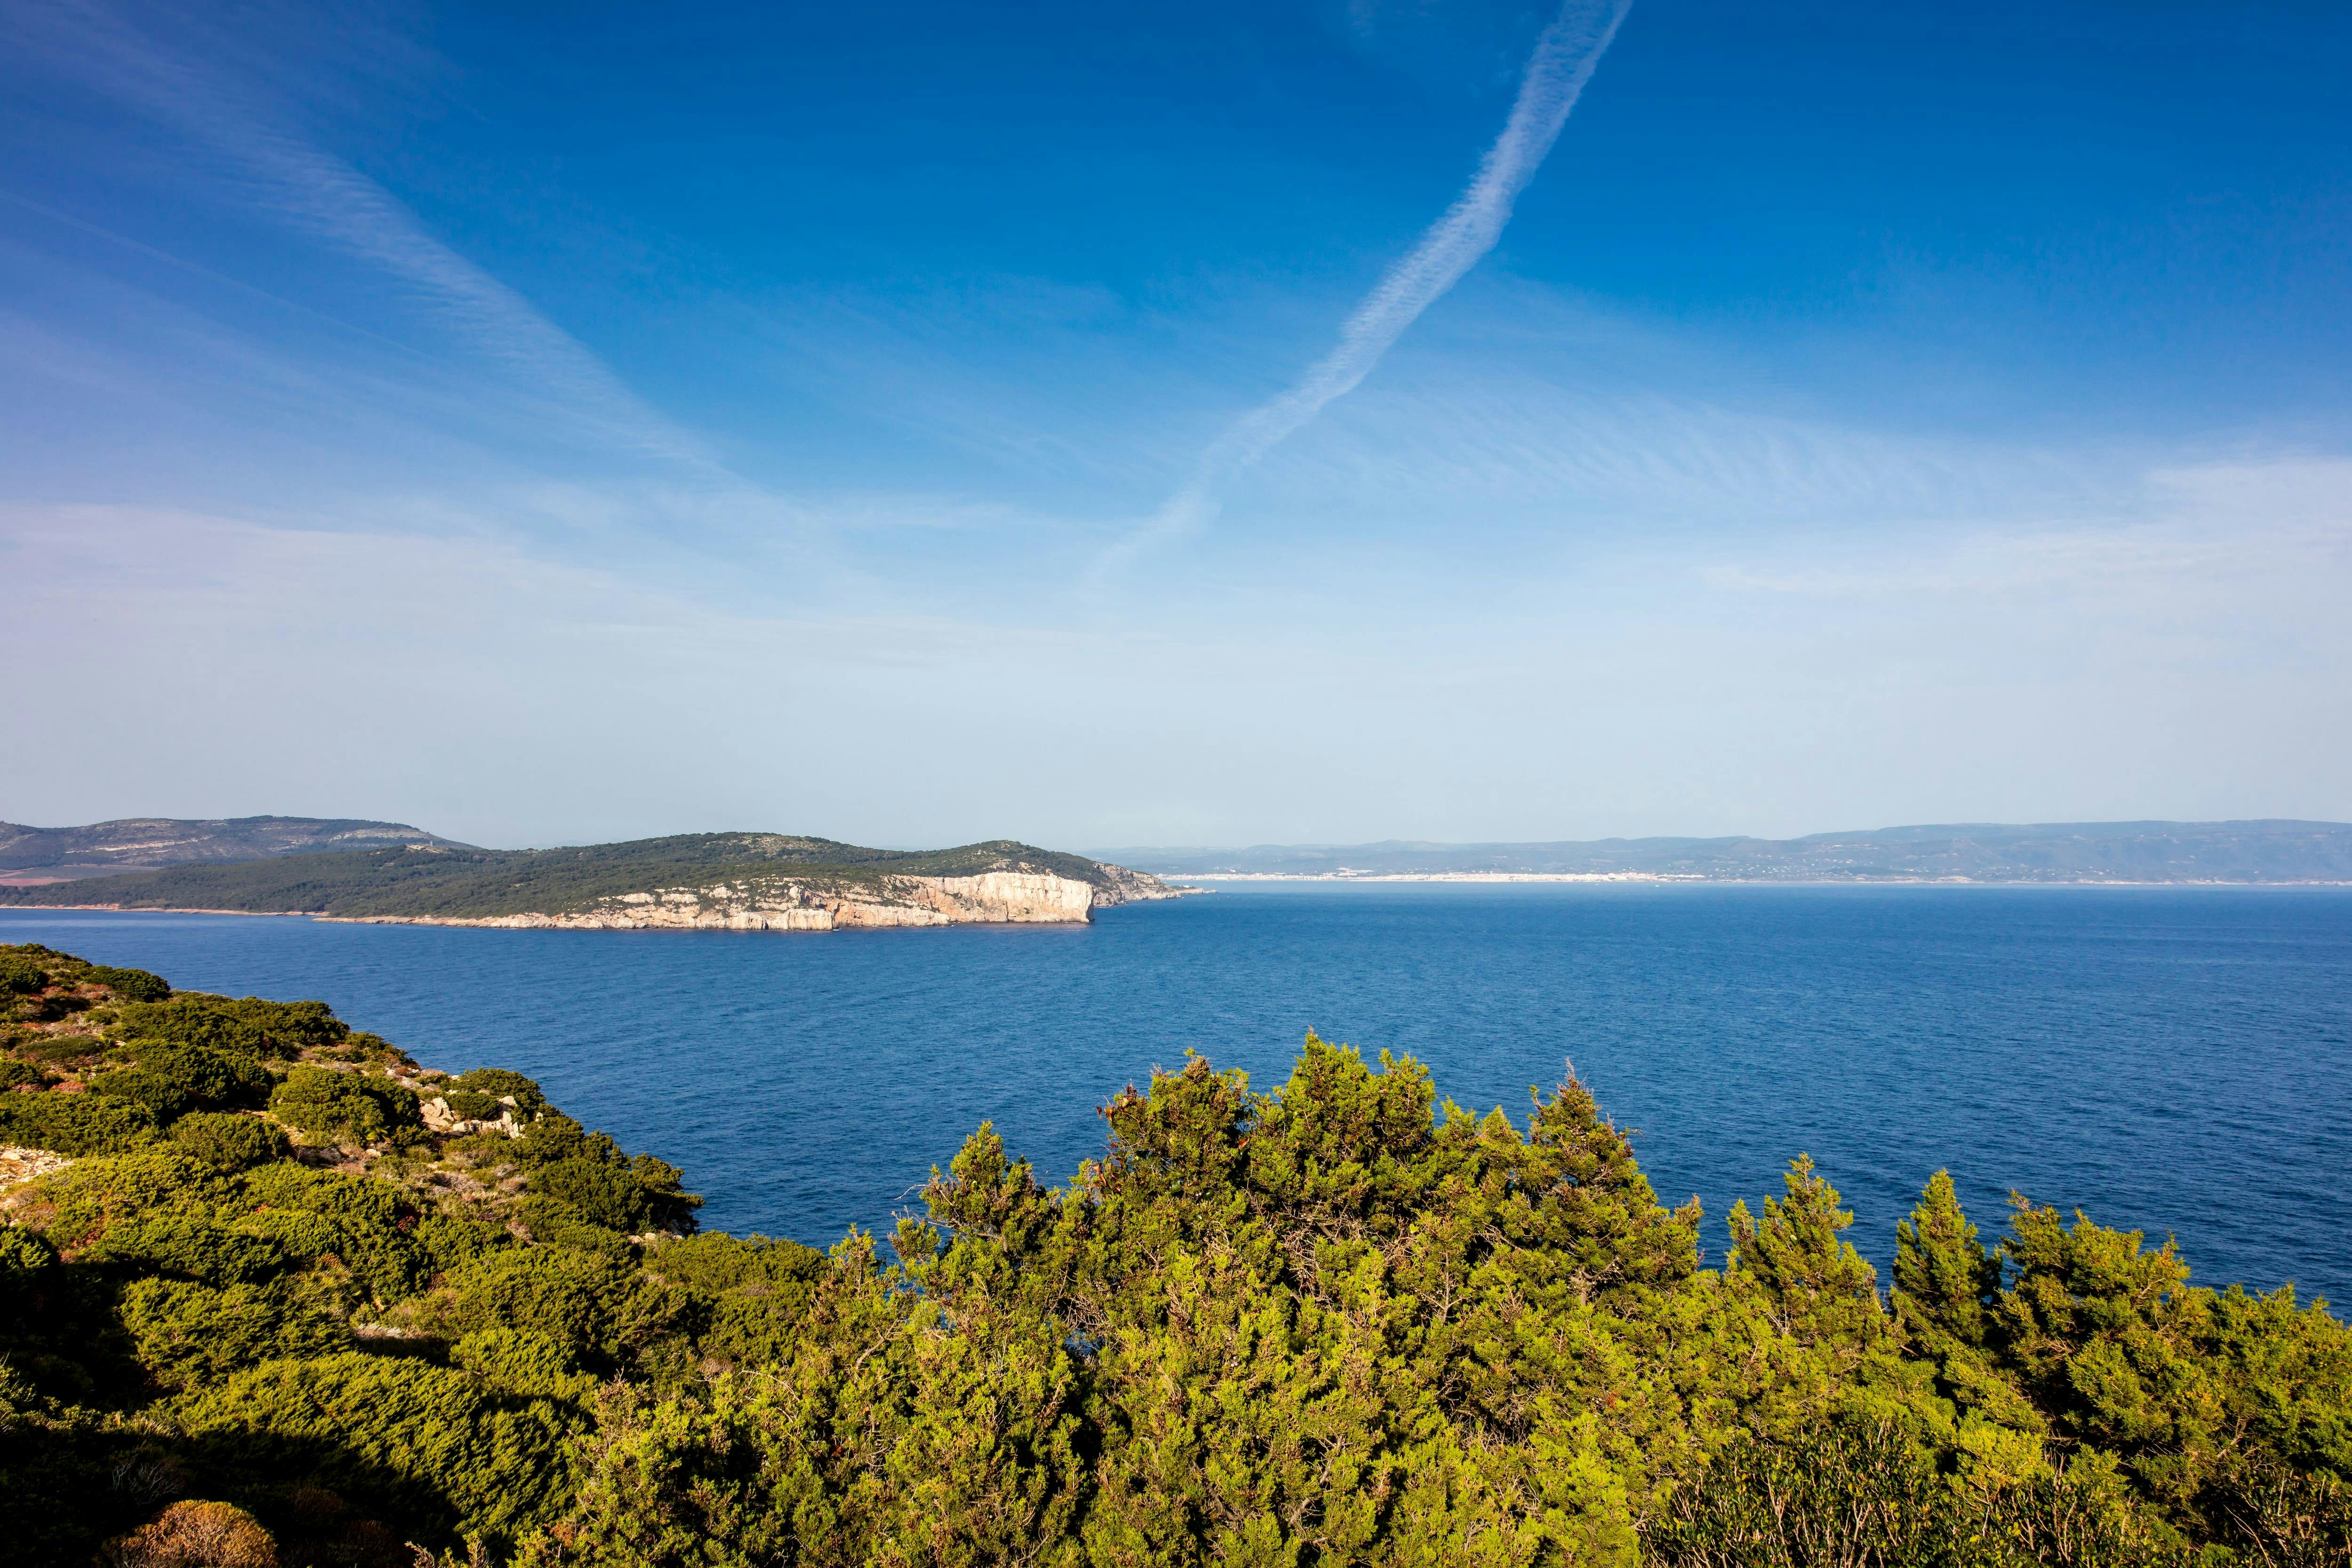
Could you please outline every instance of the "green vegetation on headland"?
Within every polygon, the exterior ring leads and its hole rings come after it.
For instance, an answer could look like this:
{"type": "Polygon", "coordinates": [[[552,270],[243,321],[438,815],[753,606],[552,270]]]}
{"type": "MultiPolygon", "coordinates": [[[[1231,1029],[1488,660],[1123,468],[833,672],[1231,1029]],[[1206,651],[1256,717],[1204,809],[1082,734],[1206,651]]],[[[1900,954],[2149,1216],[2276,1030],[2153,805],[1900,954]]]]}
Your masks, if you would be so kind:
{"type": "Polygon", "coordinates": [[[1000,871],[1048,873],[1108,890],[1119,884],[1119,873],[1094,861],[1004,840],[928,852],[883,851],[806,837],[758,833],[713,833],[541,851],[493,851],[444,845],[288,856],[235,863],[191,865],[26,887],[0,887],[0,904],[51,906],[93,904],[132,909],[182,908],[254,913],[309,913],[351,918],[482,919],[530,914],[559,915],[593,908],[602,902],[664,886],[760,885],[783,880],[824,890],[858,891],[884,888],[890,878],[968,876],[1000,871]]]}
{"type": "Polygon", "coordinates": [[[25,873],[75,879],[190,862],[229,862],[295,853],[373,849],[403,844],[450,845],[454,842],[406,824],[363,820],[261,816],[236,819],[122,819],[77,827],[46,828],[0,821],[0,874],[25,873]]]}
{"type": "Polygon", "coordinates": [[[75,1158],[0,1196],[0,1552],[27,1563],[362,1564],[462,1563],[1121,1564],[2345,1564],[2352,1552],[2352,1336],[2317,1302],[2192,1287],[2173,1249],[2021,1201],[1989,1249],[1938,1174],[1901,1230],[1891,1291],[1847,1241],[1836,1192],[1801,1158],[1779,1197],[1729,1215],[1729,1250],[1708,1267],[1697,1205],[1666,1209],[1581,1084],[1538,1099],[1523,1124],[1439,1103],[1425,1071],[1309,1039],[1288,1083],[1267,1094],[1196,1058],[1107,1105],[1108,1149],[1066,1188],[1048,1189],[983,1125],[887,1243],[855,1232],[825,1256],[789,1243],[699,1233],[677,1170],[580,1127],[511,1072],[432,1073],[320,1006],[172,993],[157,977],[22,947],[0,949],[0,983],[12,1001],[3,1142],[75,1158]]]}

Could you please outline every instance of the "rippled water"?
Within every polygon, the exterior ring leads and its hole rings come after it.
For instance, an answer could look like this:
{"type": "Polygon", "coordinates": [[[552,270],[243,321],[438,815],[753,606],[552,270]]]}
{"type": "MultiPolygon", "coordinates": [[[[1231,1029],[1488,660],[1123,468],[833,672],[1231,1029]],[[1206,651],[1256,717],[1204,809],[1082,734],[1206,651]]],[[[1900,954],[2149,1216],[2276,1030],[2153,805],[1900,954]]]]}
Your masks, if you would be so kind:
{"type": "Polygon", "coordinates": [[[1857,1211],[1856,1242],[1884,1261],[1898,1218],[1929,1172],[1948,1166],[1981,1228],[1997,1230],[2011,1187],[2115,1224],[2177,1234],[2200,1280],[2352,1293],[2352,892],[2294,890],[1257,883],[1103,915],[1093,926],[776,935],[516,932],[327,925],[295,919],[0,911],[0,940],[34,940],[210,990],[321,998],[435,1066],[509,1065],[533,1075],[574,1114],[685,1166],[714,1226],[829,1243],[852,1224],[877,1227],[983,1117],[1055,1180],[1101,1147],[1097,1107],[1123,1084],[1195,1049],[1268,1086],[1283,1078],[1304,1030],[1422,1059],[1456,1102],[1523,1114],[1528,1086],[1557,1082],[1570,1059],[1638,1144],[1662,1197],[1704,1197],[1713,1252],[1731,1199],[1775,1191],[1784,1159],[1809,1151],[1857,1211]]]}

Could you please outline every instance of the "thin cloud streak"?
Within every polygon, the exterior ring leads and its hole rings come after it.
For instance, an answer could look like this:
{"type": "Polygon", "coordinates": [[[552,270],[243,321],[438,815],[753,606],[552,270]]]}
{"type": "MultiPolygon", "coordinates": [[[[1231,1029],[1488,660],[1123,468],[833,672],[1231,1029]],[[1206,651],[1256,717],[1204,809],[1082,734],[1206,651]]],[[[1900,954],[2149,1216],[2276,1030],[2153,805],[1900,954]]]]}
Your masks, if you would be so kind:
{"type": "Polygon", "coordinates": [[[1361,383],[1406,329],[1497,244],[1520,193],[1542,164],[1630,8],[1631,0],[1612,0],[1604,5],[1570,0],[1537,41],[1507,122],[1465,190],[1406,256],[1391,267],[1343,326],[1339,344],[1287,392],[1241,416],[1204,451],[1189,483],[1140,530],[1106,556],[1106,567],[1154,541],[1196,530],[1215,516],[1215,489],[1226,477],[1255,462],[1361,383]]]}
{"type": "Polygon", "coordinates": [[[1987,517],[1958,538],[1762,540],[1707,561],[1643,540],[1564,568],[1485,559],[1479,622],[1416,613],[1423,581],[1387,600],[1344,578],[1323,590],[1355,613],[1176,618],[1146,599],[1134,621],[1103,628],[1046,612],[1019,625],[970,619],[975,600],[786,613],[732,602],[709,576],[666,585],[634,566],[595,567],[463,528],[416,531],[383,508],[280,528],[185,508],[0,505],[0,572],[18,588],[0,652],[37,678],[65,679],[126,722],[81,748],[0,757],[0,792],[34,821],[157,810],[202,816],[327,799],[363,782],[366,810],[485,842],[586,841],[745,821],[818,825],[837,836],[955,842],[1010,830],[1047,841],[1236,841],[1223,836],[1375,838],[1403,811],[1415,836],[1476,839],[1692,831],[1802,832],[1839,820],[1965,819],[1974,800],[2010,820],[2143,816],[2343,815],[2352,634],[2338,610],[2352,581],[2351,465],[2300,458],[2146,473],[2126,514],[2053,523],[1987,517]],[[1066,747],[1003,747],[1003,693],[1089,717],[1087,768],[1072,769],[1066,747]],[[918,733],[935,755],[996,758],[980,769],[813,767],[803,738],[820,732],[848,755],[887,751],[918,733]],[[310,741],[290,758],[241,740],[292,724],[310,741]],[[615,755],[692,758],[693,767],[613,767],[615,755]],[[386,728],[391,709],[433,711],[445,723],[386,728]],[[478,780],[502,768],[512,787],[485,794],[478,780]],[[1141,781],[1113,801],[1103,778],[1141,781]]]}
{"type": "Polygon", "coordinates": [[[467,336],[472,346],[518,381],[554,394],[572,417],[593,432],[649,455],[716,476],[725,473],[701,443],[647,405],[582,344],[545,318],[527,298],[436,238],[405,205],[357,169],[308,143],[215,78],[173,57],[132,26],[96,6],[67,6],[47,14],[73,20],[47,29],[51,54],[93,71],[102,87],[226,158],[249,195],[273,214],[396,276],[467,336]]]}

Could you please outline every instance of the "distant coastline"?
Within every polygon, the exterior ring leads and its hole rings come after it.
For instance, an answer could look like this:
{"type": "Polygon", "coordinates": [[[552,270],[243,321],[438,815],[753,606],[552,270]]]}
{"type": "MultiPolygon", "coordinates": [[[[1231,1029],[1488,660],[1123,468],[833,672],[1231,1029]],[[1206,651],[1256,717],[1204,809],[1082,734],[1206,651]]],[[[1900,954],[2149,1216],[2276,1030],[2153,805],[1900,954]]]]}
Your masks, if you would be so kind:
{"type": "Polygon", "coordinates": [[[2273,819],[2205,822],[2164,821],[1926,825],[1823,833],[1794,839],[1664,837],[1529,842],[1453,843],[1395,840],[1357,844],[1262,844],[1241,848],[1132,847],[1090,852],[1161,877],[1287,880],[1370,880],[2014,884],[2187,885],[2337,885],[2352,883],[2352,824],[2273,819]]]}
{"type": "Polygon", "coordinates": [[[2290,820],[1918,825],[1774,840],[1738,837],[1463,843],[1392,840],[1369,843],[1102,849],[1074,854],[1004,839],[938,851],[878,850],[820,838],[764,832],[709,833],[541,850],[482,850],[401,824],[352,819],[252,818],[207,821],[138,818],[58,830],[0,823],[0,906],[310,915],[318,918],[537,928],[809,930],[893,925],[1084,922],[1101,906],[1179,896],[1181,883],[1323,882],[1508,883],[2179,886],[2352,886],[2352,824],[2290,820]]]}
{"type": "MultiPolygon", "coordinates": [[[[1599,884],[1651,886],[2025,888],[2192,889],[2256,891],[2352,889],[2352,878],[2257,881],[2207,879],[2129,880],[2112,878],[2040,879],[1902,876],[1853,877],[1734,877],[1666,873],[1206,873],[1163,883],[1165,891],[1116,902],[1143,902],[1213,894],[1220,883],[1277,883],[1529,885],[1599,884]]],[[[16,905],[0,903],[0,909],[14,907],[123,914],[227,915],[253,918],[301,918],[326,924],[418,925],[492,929],[589,930],[836,929],[860,925],[1036,924],[1087,923],[1086,915],[1045,918],[981,915],[928,920],[840,921],[827,926],[730,923],[726,918],[625,921],[536,914],[486,917],[335,915],[298,909],[265,910],[91,903],[16,905]]]]}
{"type": "Polygon", "coordinates": [[[2089,887],[2138,888],[2176,887],[2257,889],[2352,887],[2352,879],[2276,880],[2065,878],[1979,878],[1958,876],[1741,877],[1648,873],[1218,873],[1188,874],[1187,883],[1606,883],[1674,885],[1815,886],[2089,887]]]}

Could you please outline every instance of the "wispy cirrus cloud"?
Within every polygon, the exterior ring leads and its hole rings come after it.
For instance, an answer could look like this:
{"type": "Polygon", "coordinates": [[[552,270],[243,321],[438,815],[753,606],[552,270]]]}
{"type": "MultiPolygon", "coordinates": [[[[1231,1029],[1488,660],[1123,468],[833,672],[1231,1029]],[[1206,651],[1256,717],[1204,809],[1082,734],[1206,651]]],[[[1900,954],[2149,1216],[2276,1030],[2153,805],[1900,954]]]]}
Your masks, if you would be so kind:
{"type": "Polygon", "coordinates": [[[28,5],[17,15],[19,41],[30,53],[187,140],[215,162],[220,173],[251,208],[389,275],[467,347],[526,395],[554,404],[583,434],[714,476],[725,472],[703,442],[646,402],[589,350],[547,318],[527,298],[436,236],[411,209],[365,173],[307,138],[282,105],[240,82],[236,74],[175,52],[129,17],[99,5],[28,5]]]}
{"type": "MultiPolygon", "coordinates": [[[[1420,836],[1471,839],[1703,831],[1798,833],[1857,821],[2242,815],[2341,816],[2352,636],[2338,609],[2352,588],[2352,510],[2342,461],[2237,462],[2146,472],[2119,514],[2021,526],[1993,517],[1940,536],[1727,541],[1703,554],[1633,540],[1571,564],[1489,561],[1471,583],[1484,619],[1424,614],[1428,583],[1333,582],[1323,601],[1180,618],[1145,593],[1133,622],[1095,622],[1060,604],[1014,623],[996,616],[1003,596],[961,593],[795,607],[740,600],[715,576],[670,577],[377,507],[286,528],[175,507],[0,505],[0,574],[14,594],[0,655],[122,721],[76,744],[0,755],[0,794],[21,819],[268,809],[304,810],[357,787],[364,809],[490,843],[623,837],[719,822],[805,821],[846,837],[949,842],[1010,830],[1067,841],[1183,840],[1271,821],[1279,837],[1308,838],[1318,821],[1376,837],[1402,811],[1420,836]],[[1067,735],[1009,739],[1007,692],[1036,710],[1084,716],[1067,735]]],[[[551,508],[610,498],[541,497],[551,508]]]]}
{"type": "MultiPolygon", "coordinates": [[[[1832,559],[1719,562],[1701,568],[1701,580],[1722,591],[1823,601],[1901,602],[1926,595],[2019,599],[2056,594],[2082,603],[2127,584],[2172,603],[2219,601],[2236,616],[2254,603],[2269,603],[2275,612],[2246,629],[2265,641],[2292,634],[2305,619],[2286,611],[2342,593],[2352,566],[2352,462],[2314,456],[2239,459],[2150,469],[2115,487],[2108,517],[2058,519],[2030,528],[2014,522],[1969,528],[1950,538],[1895,543],[1832,559]]],[[[2340,647],[2347,643],[2340,630],[2328,626],[2325,641],[2340,647]]]]}

